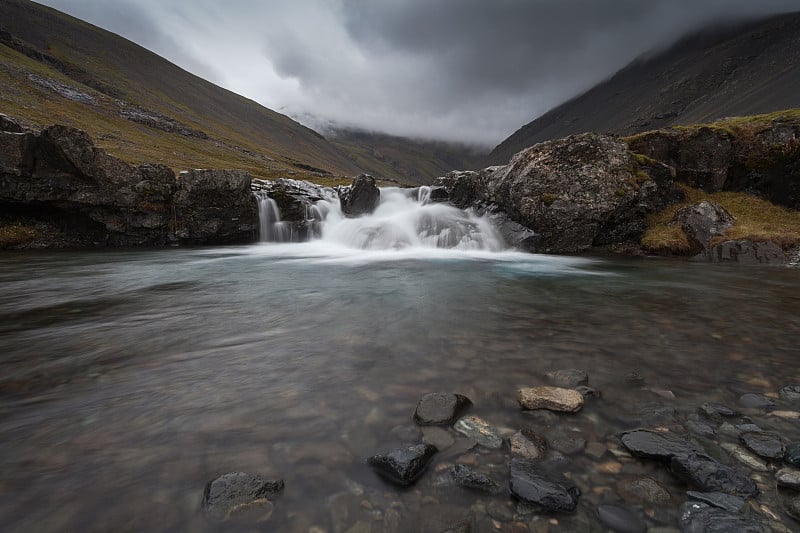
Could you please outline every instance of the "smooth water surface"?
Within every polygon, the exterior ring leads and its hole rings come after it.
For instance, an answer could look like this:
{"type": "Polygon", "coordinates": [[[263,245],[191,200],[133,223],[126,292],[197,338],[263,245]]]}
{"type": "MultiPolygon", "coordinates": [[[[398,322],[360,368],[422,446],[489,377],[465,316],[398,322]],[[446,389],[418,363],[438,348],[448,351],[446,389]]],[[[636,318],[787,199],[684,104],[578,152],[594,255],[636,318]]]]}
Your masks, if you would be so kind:
{"type": "MultiPolygon", "coordinates": [[[[775,393],[781,386],[799,381],[800,270],[696,265],[654,260],[624,261],[502,253],[413,249],[354,252],[330,242],[223,248],[147,251],[14,253],[0,256],[0,517],[4,531],[202,531],[210,528],[199,509],[205,483],[224,472],[243,471],[284,478],[287,486],[265,528],[279,531],[344,530],[355,525],[380,531],[399,513],[403,530],[438,530],[442,523],[468,517],[480,531],[508,525],[497,506],[516,511],[508,495],[484,496],[441,483],[441,469],[457,460],[472,462],[504,483],[508,451],[475,450],[461,457],[443,454],[413,489],[401,491],[382,482],[362,463],[367,456],[422,437],[410,418],[421,394],[437,391],[460,392],[473,400],[472,413],[507,432],[530,426],[549,438],[576,436],[614,449],[619,431],[647,423],[644,413],[663,406],[674,407],[683,419],[706,400],[734,405],[742,392],[775,393]],[[574,416],[521,413],[516,403],[516,388],[546,383],[544,373],[559,368],[583,368],[602,395],[574,416]],[[647,384],[642,388],[625,386],[625,375],[638,370],[647,384]]],[[[669,487],[674,501],[662,508],[636,507],[652,526],[674,525],[683,489],[662,468],[632,460],[621,469],[605,466],[616,459],[610,452],[600,457],[578,453],[567,470],[583,492],[579,512],[572,516],[530,515],[526,522],[555,530],[593,530],[595,503],[620,501],[616,487],[625,480],[648,474],[669,487]]],[[[792,440],[800,440],[799,424],[755,412],[752,418],[792,440]]]]}

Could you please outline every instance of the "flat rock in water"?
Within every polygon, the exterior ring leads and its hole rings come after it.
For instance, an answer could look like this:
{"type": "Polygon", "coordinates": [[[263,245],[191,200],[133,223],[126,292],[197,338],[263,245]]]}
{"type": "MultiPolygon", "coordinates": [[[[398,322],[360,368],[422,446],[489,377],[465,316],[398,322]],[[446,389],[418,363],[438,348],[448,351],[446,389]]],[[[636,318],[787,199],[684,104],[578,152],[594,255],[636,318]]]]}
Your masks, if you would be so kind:
{"type": "Polygon", "coordinates": [[[737,411],[725,405],[711,402],[703,403],[698,410],[702,415],[703,414],[711,418],[716,419],[719,417],[734,417],[740,415],[737,411]]]}
{"type": "Polygon", "coordinates": [[[585,439],[578,437],[563,436],[561,437],[554,437],[549,440],[550,447],[566,455],[574,455],[582,452],[585,448],[587,443],[585,439]]]}
{"type": "Polygon", "coordinates": [[[784,467],[776,472],[775,476],[778,486],[800,491],[800,470],[789,467],[784,467]]]}
{"type": "Polygon", "coordinates": [[[716,431],[715,427],[708,423],[698,420],[689,420],[686,424],[687,428],[691,434],[711,439],[716,436],[716,431]]]}
{"type": "MultiPolygon", "coordinates": [[[[260,501],[274,499],[284,488],[284,480],[270,480],[257,475],[240,472],[233,472],[222,475],[208,483],[204,492],[202,507],[207,517],[214,521],[219,522],[232,518],[241,521],[244,509],[260,508],[261,521],[272,513],[272,507],[267,508],[266,504],[260,505],[260,501]]],[[[245,514],[251,514],[248,510],[245,514]]]]}
{"type": "Polygon", "coordinates": [[[439,451],[443,451],[451,447],[455,442],[455,438],[445,429],[437,427],[426,427],[428,426],[422,428],[423,439],[423,443],[435,446],[439,451]]]}
{"type": "Polygon", "coordinates": [[[787,385],[780,389],[779,396],[783,399],[787,401],[794,402],[800,402],[800,385],[787,385]]]}
{"type": "Polygon", "coordinates": [[[671,501],[672,497],[669,491],[663,485],[653,478],[647,477],[643,477],[629,481],[623,481],[617,484],[617,490],[621,497],[629,502],[634,502],[661,505],[667,504],[671,501]]]}
{"type": "Polygon", "coordinates": [[[604,504],[597,507],[596,511],[598,519],[606,526],[615,532],[624,533],[645,533],[647,529],[645,521],[636,513],[625,507],[617,505],[604,504]]]}
{"type": "Polygon", "coordinates": [[[554,385],[558,387],[571,388],[575,388],[579,386],[587,386],[589,382],[588,374],[582,370],[574,369],[563,369],[550,372],[546,375],[549,381],[554,385]]]}
{"type": "Polygon", "coordinates": [[[463,487],[491,494],[495,494],[501,491],[500,484],[483,474],[474,470],[467,465],[457,464],[448,469],[451,475],[457,484],[463,487]]]}
{"type": "Polygon", "coordinates": [[[622,434],[621,440],[623,444],[635,457],[667,461],[677,455],[683,455],[692,453],[698,451],[693,444],[690,443],[686,437],[670,433],[664,433],[647,430],[640,429],[629,431],[622,434]]]}
{"type": "Polygon", "coordinates": [[[761,427],[755,424],[751,423],[744,423],[746,424],[741,424],[734,426],[738,431],[742,433],[762,433],[765,431],[761,427]]]}
{"type": "Polygon", "coordinates": [[[681,531],[685,533],[770,533],[772,529],[756,519],[733,513],[699,502],[691,501],[683,504],[680,509],[680,517],[679,522],[681,531]]]}
{"type": "Polygon", "coordinates": [[[414,415],[415,422],[420,425],[448,425],[453,423],[464,410],[472,404],[468,397],[458,394],[438,392],[426,394],[418,401],[414,415]]]}
{"type": "Polygon", "coordinates": [[[785,452],[785,448],[780,437],[774,433],[758,432],[748,432],[740,434],[740,439],[745,446],[759,456],[771,460],[781,460],[784,456],[785,452]]]}
{"type": "Polygon", "coordinates": [[[579,411],[582,407],[584,403],[584,397],[576,390],[557,387],[542,386],[542,387],[521,388],[518,392],[518,400],[520,405],[525,409],[546,409],[552,411],[573,413],[579,411]]]}
{"type": "Polygon", "coordinates": [[[552,474],[546,474],[538,469],[535,462],[518,459],[513,459],[509,466],[510,479],[509,484],[511,492],[517,498],[527,503],[538,505],[550,511],[570,512],[575,510],[581,491],[575,486],[566,487],[563,483],[567,480],[557,481],[551,478],[552,474]]]}
{"type": "Polygon", "coordinates": [[[755,483],[744,470],[724,465],[705,455],[694,453],[691,454],[674,456],[670,463],[670,469],[674,475],[689,484],[697,487],[706,492],[722,492],[750,497],[759,494],[755,483]]]}
{"type": "Polygon", "coordinates": [[[408,486],[414,483],[422,474],[437,450],[434,446],[426,444],[421,444],[394,450],[385,455],[375,455],[367,460],[368,465],[381,476],[396,484],[403,486],[408,486]]]}
{"type": "Polygon", "coordinates": [[[458,420],[454,426],[455,430],[485,447],[494,449],[501,448],[503,441],[497,429],[491,426],[486,422],[478,417],[474,416],[467,416],[458,420]]]}
{"type": "Polygon", "coordinates": [[[523,459],[535,460],[543,457],[547,448],[546,440],[529,429],[524,429],[514,434],[509,440],[511,451],[513,455],[523,459]]]}
{"type": "Polygon", "coordinates": [[[707,492],[687,491],[686,495],[689,500],[702,502],[714,507],[725,510],[729,512],[736,513],[740,512],[746,506],[746,499],[741,497],[720,492],[707,492]]]}
{"type": "Polygon", "coordinates": [[[785,454],[783,459],[785,463],[798,467],[800,467],[800,443],[790,443],[786,448],[785,454]]]}
{"type": "Polygon", "coordinates": [[[751,408],[767,408],[775,406],[775,402],[771,399],[761,394],[750,393],[739,396],[739,404],[744,407],[751,408]]]}

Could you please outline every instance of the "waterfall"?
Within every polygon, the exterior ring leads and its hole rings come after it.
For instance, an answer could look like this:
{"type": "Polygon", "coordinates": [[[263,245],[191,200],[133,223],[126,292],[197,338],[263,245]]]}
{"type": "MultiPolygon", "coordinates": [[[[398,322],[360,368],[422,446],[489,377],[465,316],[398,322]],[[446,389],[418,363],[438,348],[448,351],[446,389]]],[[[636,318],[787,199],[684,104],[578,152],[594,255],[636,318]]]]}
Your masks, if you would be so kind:
{"type": "Polygon", "coordinates": [[[257,193],[259,207],[261,242],[287,242],[295,240],[306,240],[363,250],[393,250],[409,248],[442,248],[464,250],[500,251],[506,247],[498,232],[486,218],[477,215],[470,210],[461,210],[449,204],[430,202],[431,187],[420,187],[415,194],[407,189],[393,188],[381,188],[380,203],[372,214],[351,219],[344,215],[338,198],[321,200],[306,208],[305,220],[299,223],[281,222],[277,204],[263,192],[257,193]],[[302,228],[302,232],[292,227],[302,228]]]}

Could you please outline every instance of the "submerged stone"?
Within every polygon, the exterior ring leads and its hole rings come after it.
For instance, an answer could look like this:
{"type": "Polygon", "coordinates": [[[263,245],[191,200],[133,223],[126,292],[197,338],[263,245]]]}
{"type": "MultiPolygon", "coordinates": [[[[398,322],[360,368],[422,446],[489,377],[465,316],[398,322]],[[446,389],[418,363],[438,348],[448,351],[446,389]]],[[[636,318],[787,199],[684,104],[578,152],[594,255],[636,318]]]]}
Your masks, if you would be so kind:
{"type": "Polygon", "coordinates": [[[725,416],[726,418],[738,416],[739,413],[735,410],[725,405],[712,402],[708,402],[702,404],[698,411],[712,419],[717,419],[725,416]]]}
{"type": "Polygon", "coordinates": [[[739,400],[739,404],[748,408],[767,408],[775,406],[775,402],[771,399],[761,394],[749,393],[740,396],[739,400]]]}
{"type": "Polygon", "coordinates": [[[780,437],[774,433],[758,432],[748,432],[740,435],[740,439],[746,447],[761,457],[771,460],[778,460],[782,459],[785,453],[785,448],[780,437]]]}
{"type": "Polygon", "coordinates": [[[750,497],[758,494],[758,490],[754,481],[742,470],[719,463],[710,457],[696,453],[671,457],[670,469],[675,476],[689,484],[697,487],[706,492],[722,492],[750,497]]]}
{"type": "Polygon", "coordinates": [[[653,478],[647,477],[643,477],[629,481],[620,482],[617,486],[617,490],[621,497],[629,502],[636,502],[660,505],[668,504],[672,498],[671,494],[663,485],[653,478]]]}
{"type": "Polygon", "coordinates": [[[775,476],[778,487],[788,488],[794,490],[800,490],[800,470],[789,467],[784,467],[776,472],[775,476]]]}
{"type": "Polygon", "coordinates": [[[735,459],[744,465],[753,470],[761,472],[765,472],[769,471],[769,467],[765,461],[751,453],[742,446],[731,443],[724,443],[720,446],[731,455],[735,459]]]}
{"type": "Polygon", "coordinates": [[[551,438],[549,442],[551,448],[560,452],[566,455],[574,455],[582,452],[585,448],[587,443],[585,439],[578,437],[562,436],[564,437],[557,437],[551,438]]]}
{"type": "Polygon", "coordinates": [[[772,530],[759,520],[723,510],[701,502],[691,501],[683,504],[680,509],[680,517],[679,522],[681,531],[685,533],[768,533],[772,530]]]}
{"type": "Polygon", "coordinates": [[[423,427],[422,431],[423,435],[423,442],[434,446],[441,451],[448,449],[455,443],[455,438],[445,429],[437,427],[423,427]]]}
{"type": "Polygon", "coordinates": [[[621,440],[624,446],[636,457],[666,461],[677,455],[688,454],[698,451],[693,444],[690,443],[687,438],[671,433],[663,433],[647,430],[640,429],[629,431],[622,434],[621,440]]]}
{"type": "Polygon", "coordinates": [[[711,439],[716,436],[716,430],[714,426],[705,422],[698,420],[689,420],[686,424],[687,428],[691,434],[711,439]]]}
{"type": "Polygon", "coordinates": [[[720,492],[707,492],[687,491],[686,495],[689,500],[702,502],[715,507],[734,513],[740,512],[746,506],[746,499],[741,497],[720,492]]]}
{"type": "Polygon", "coordinates": [[[546,440],[529,429],[524,429],[519,431],[509,438],[509,442],[512,454],[523,459],[535,460],[543,457],[547,448],[546,440]]]}
{"type": "Polygon", "coordinates": [[[503,440],[496,428],[492,427],[488,423],[476,416],[467,416],[458,420],[454,426],[455,430],[461,433],[484,447],[496,449],[502,447],[503,440]]]}
{"type": "Polygon", "coordinates": [[[448,425],[453,423],[464,410],[472,404],[468,398],[459,394],[440,392],[425,394],[419,401],[415,409],[414,418],[415,422],[420,425],[448,425]]]}
{"type": "Polygon", "coordinates": [[[546,375],[548,379],[554,386],[568,388],[575,388],[579,386],[587,386],[589,382],[588,374],[582,370],[574,369],[563,369],[550,372],[546,375]]]}
{"type": "Polygon", "coordinates": [[[550,473],[546,474],[538,468],[535,462],[518,459],[513,459],[509,466],[510,479],[509,484],[511,493],[516,497],[524,502],[538,505],[550,511],[570,512],[575,510],[581,491],[575,486],[565,486],[566,480],[553,480],[550,473]]]}
{"type": "Polygon", "coordinates": [[[783,459],[785,463],[798,467],[800,467],[800,442],[795,442],[797,443],[792,443],[787,446],[785,452],[783,459]]]}
{"type": "Polygon", "coordinates": [[[647,526],[644,520],[637,514],[624,506],[606,504],[597,506],[596,512],[599,520],[607,527],[616,532],[623,533],[643,533],[647,530],[647,526]]]}
{"type": "Polygon", "coordinates": [[[557,387],[543,386],[539,387],[523,388],[518,390],[518,401],[522,408],[531,410],[536,409],[546,409],[552,411],[573,413],[579,411],[584,403],[584,399],[580,392],[575,390],[557,387]]]}
{"type": "Polygon", "coordinates": [[[434,446],[426,444],[417,445],[394,450],[385,455],[378,454],[369,458],[367,462],[372,469],[387,480],[402,486],[408,486],[414,483],[422,474],[433,457],[437,450],[434,446]]]}
{"type": "Polygon", "coordinates": [[[497,494],[500,490],[500,484],[483,474],[474,470],[467,465],[457,464],[448,469],[451,475],[457,484],[463,487],[491,494],[497,494]]]}
{"type": "Polygon", "coordinates": [[[231,472],[223,475],[209,482],[205,488],[202,507],[207,517],[213,521],[220,522],[234,517],[238,522],[248,515],[258,521],[258,516],[262,521],[272,513],[272,507],[263,502],[275,498],[284,488],[284,480],[270,480],[257,475],[240,472],[231,472]]]}
{"type": "Polygon", "coordinates": [[[780,389],[779,396],[783,399],[787,401],[796,402],[800,401],[800,385],[787,385],[780,389]]]}

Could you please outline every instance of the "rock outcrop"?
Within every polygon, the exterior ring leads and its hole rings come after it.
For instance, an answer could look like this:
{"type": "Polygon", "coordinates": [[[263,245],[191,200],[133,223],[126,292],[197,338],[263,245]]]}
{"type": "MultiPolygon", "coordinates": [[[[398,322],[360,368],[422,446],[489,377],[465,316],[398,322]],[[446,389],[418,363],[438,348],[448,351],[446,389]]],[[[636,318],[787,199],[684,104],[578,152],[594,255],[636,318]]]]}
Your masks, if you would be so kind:
{"type": "Polygon", "coordinates": [[[359,216],[372,213],[377,206],[380,200],[380,191],[376,184],[375,178],[368,174],[362,174],[353,179],[350,187],[343,187],[339,188],[339,194],[341,202],[342,211],[349,216],[359,216]]]}
{"type": "Polygon", "coordinates": [[[250,189],[250,178],[247,173],[232,171],[190,171],[177,180],[171,168],[161,165],[130,165],[96,147],[85,132],[57,124],[46,128],[41,133],[17,132],[13,122],[5,117],[0,135],[0,211],[4,222],[18,221],[52,228],[53,232],[47,239],[36,244],[43,246],[107,246],[162,245],[174,242],[197,244],[247,242],[253,240],[258,221],[256,205],[250,189]]]}
{"type": "Polygon", "coordinates": [[[649,160],[640,161],[621,140],[611,136],[588,133],[538,144],[515,155],[507,165],[487,168],[480,172],[455,172],[437,180],[436,186],[444,188],[452,202],[461,207],[474,207],[482,211],[501,212],[508,217],[508,221],[520,225],[513,231],[503,232],[510,244],[530,251],[555,253],[576,252],[599,246],[639,239],[645,228],[645,216],[661,209],[675,198],[671,170],[664,164],[649,160]],[[535,236],[518,230],[534,231],[535,236]]]}
{"type": "Polygon", "coordinates": [[[676,212],[672,220],[672,224],[679,225],[686,236],[691,247],[690,254],[696,255],[707,250],[713,237],[723,235],[735,222],[735,218],[717,202],[704,201],[698,204],[685,207],[676,212]]]}

